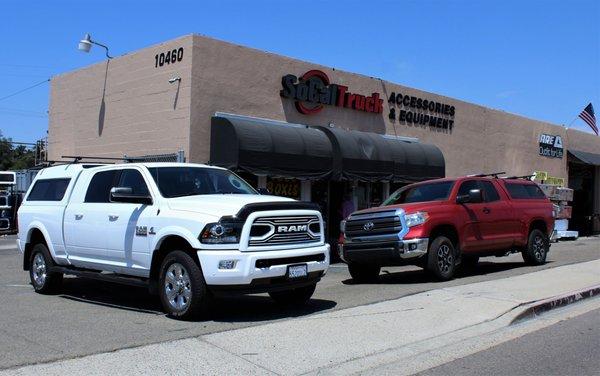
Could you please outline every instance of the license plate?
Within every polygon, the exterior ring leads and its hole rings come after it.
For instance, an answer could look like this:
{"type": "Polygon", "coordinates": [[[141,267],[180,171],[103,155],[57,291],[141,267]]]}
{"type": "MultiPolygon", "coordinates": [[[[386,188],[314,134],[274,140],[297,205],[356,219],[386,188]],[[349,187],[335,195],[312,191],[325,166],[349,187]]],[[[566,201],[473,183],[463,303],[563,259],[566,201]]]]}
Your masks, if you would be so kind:
{"type": "Polygon", "coordinates": [[[305,277],[307,276],[307,266],[308,265],[305,264],[301,265],[293,265],[288,267],[288,278],[293,279],[305,277]]]}

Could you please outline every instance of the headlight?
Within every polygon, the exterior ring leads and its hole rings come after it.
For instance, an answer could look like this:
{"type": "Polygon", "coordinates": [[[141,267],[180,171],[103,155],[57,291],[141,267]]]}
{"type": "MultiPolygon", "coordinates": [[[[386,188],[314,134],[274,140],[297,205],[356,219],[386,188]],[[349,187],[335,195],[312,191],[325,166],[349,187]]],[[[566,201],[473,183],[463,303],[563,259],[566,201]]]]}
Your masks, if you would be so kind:
{"type": "Polygon", "coordinates": [[[207,244],[232,244],[239,243],[243,224],[242,222],[228,221],[221,221],[217,223],[210,223],[205,226],[200,236],[200,242],[207,244]]]}
{"type": "Polygon", "coordinates": [[[410,214],[409,214],[405,216],[406,224],[409,227],[417,226],[426,222],[428,218],[428,214],[425,212],[418,212],[410,214]]]}

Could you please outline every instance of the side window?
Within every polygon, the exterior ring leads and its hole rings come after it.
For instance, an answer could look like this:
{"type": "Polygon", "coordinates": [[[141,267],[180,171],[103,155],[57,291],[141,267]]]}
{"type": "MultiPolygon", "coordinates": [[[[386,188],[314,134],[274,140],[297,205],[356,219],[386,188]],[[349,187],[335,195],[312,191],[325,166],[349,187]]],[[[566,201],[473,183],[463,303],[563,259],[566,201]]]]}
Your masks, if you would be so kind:
{"type": "Polygon", "coordinates": [[[127,187],[132,189],[132,194],[145,195],[149,195],[149,191],[145,182],[144,178],[138,170],[130,169],[126,169],[121,171],[118,187],[127,187]]]}
{"type": "Polygon", "coordinates": [[[460,187],[457,196],[464,195],[468,195],[470,190],[475,189],[480,189],[479,185],[477,180],[469,180],[463,182],[460,187]]]}
{"type": "Polygon", "coordinates": [[[543,199],[546,197],[542,190],[538,186],[534,184],[507,183],[506,187],[512,199],[543,199]]]}
{"type": "Polygon", "coordinates": [[[500,200],[500,197],[497,191],[492,182],[488,181],[480,181],[481,187],[482,185],[482,190],[484,197],[484,201],[487,202],[492,202],[500,200]]]}
{"type": "Polygon", "coordinates": [[[110,191],[114,184],[115,176],[117,172],[116,170],[109,170],[96,173],[92,178],[88,187],[84,201],[87,203],[108,203],[110,198],[110,191]]]}
{"type": "Polygon", "coordinates": [[[44,179],[36,181],[32,189],[27,198],[27,201],[61,201],[63,198],[70,181],[69,177],[62,179],[44,179]]]}

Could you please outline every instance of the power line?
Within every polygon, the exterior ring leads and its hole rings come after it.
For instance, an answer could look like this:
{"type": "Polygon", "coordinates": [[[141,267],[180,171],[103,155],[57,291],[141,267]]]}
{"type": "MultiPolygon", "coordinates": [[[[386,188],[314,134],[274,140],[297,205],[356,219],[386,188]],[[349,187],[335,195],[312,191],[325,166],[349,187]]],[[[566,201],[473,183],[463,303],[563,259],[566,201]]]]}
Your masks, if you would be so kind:
{"type": "Polygon", "coordinates": [[[14,96],[24,92],[28,90],[32,89],[45,83],[50,81],[50,79],[46,79],[46,80],[39,82],[29,87],[23,89],[16,92],[3,97],[0,97],[0,101],[14,96]]]}

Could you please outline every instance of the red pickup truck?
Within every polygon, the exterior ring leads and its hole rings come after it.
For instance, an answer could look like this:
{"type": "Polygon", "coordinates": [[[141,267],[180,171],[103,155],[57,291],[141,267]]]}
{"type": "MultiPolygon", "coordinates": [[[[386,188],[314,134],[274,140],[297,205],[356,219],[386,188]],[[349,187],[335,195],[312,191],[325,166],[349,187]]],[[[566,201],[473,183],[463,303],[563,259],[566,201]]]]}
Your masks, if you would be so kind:
{"type": "Polygon", "coordinates": [[[339,247],[340,258],[348,264],[350,274],[356,282],[364,282],[376,279],[382,266],[404,265],[408,264],[417,265],[424,268],[440,280],[447,280],[452,278],[458,265],[474,267],[482,256],[501,256],[520,251],[526,263],[536,266],[545,263],[554,226],[554,216],[552,204],[534,182],[524,179],[474,176],[469,177],[437,179],[405,186],[393,193],[381,206],[355,212],[342,222],[343,242],[339,247]]]}

